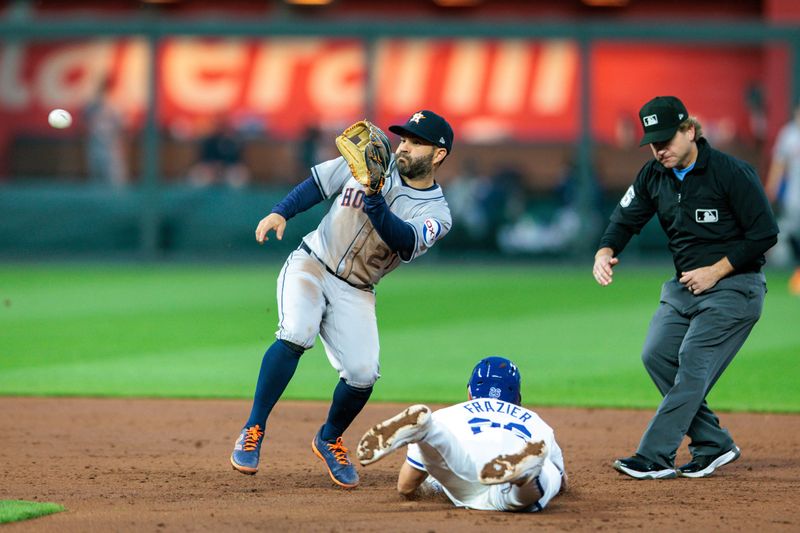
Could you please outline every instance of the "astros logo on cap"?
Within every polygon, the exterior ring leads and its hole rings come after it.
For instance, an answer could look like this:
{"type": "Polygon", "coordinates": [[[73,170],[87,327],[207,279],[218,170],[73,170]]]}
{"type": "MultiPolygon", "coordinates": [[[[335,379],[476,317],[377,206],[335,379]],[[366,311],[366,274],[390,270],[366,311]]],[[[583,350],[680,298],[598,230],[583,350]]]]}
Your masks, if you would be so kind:
{"type": "Polygon", "coordinates": [[[416,112],[409,120],[409,122],[413,122],[417,124],[419,124],[419,120],[426,118],[421,112],[416,112]]]}

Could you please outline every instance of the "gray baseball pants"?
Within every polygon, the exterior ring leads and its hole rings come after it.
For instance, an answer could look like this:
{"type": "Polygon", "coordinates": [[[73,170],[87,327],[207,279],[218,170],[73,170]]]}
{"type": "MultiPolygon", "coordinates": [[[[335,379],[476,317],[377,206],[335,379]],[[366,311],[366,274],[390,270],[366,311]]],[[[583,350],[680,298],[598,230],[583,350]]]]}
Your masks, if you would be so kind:
{"type": "Polygon", "coordinates": [[[760,317],[766,292],[766,280],[763,273],[744,273],[722,279],[711,289],[696,296],[674,278],[663,284],[659,306],[651,321],[642,353],[643,364],[664,398],[641,439],[637,454],[668,467],[673,467],[677,450],[686,434],[691,438],[689,448],[693,456],[716,455],[732,448],[734,443],[728,431],[720,427],[718,418],[706,404],[706,396],[743,344],[760,317]]]}

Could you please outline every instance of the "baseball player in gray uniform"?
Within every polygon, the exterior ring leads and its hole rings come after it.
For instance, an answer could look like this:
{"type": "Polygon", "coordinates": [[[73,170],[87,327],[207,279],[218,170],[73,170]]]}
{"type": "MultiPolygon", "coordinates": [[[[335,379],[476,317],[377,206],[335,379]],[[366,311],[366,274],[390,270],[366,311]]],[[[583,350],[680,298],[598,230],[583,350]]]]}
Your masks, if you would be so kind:
{"type": "Polygon", "coordinates": [[[780,218],[779,226],[785,235],[794,257],[795,263],[795,270],[789,281],[789,292],[800,296],[800,101],[795,106],[793,120],[781,128],[776,139],[765,187],[768,199],[779,206],[780,218]]]}
{"type": "Polygon", "coordinates": [[[424,110],[412,115],[405,124],[392,126],[389,130],[400,136],[400,142],[390,162],[383,185],[377,192],[365,187],[355,179],[344,156],[312,167],[312,175],[288,194],[256,227],[256,240],[263,244],[271,230],[281,240],[288,219],[325,199],[334,198],[330,209],[317,228],[303,238],[299,247],[290,254],[279,274],[277,285],[279,324],[275,341],[265,353],[258,378],[252,410],[236,442],[230,459],[234,469],[246,474],[256,474],[267,418],[291,379],[303,352],[313,346],[317,335],[321,337],[328,359],[339,375],[327,419],[312,440],[311,449],[325,464],[334,483],[345,488],[357,487],[359,476],[342,441],[342,435],[365,405],[379,376],[379,345],[375,306],[375,285],[402,262],[409,262],[422,255],[449,232],[452,223],[449,207],[435,178],[435,171],[452,149],[453,131],[446,120],[432,111],[424,110]]]}

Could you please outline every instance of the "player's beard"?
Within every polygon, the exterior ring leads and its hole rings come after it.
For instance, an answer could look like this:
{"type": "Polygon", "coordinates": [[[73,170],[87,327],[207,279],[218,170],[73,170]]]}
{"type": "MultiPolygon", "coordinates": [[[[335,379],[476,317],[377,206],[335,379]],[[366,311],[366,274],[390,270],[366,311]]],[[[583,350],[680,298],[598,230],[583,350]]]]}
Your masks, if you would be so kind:
{"type": "Polygon", "coordinates": [[[403,159],[397,158],[397,164],[398,170],[401,176],[410,181],[423,179],[432,174],[433,170],[433,150],[428,155],[413,159],[408,155],[402,155],[403,159]]]}

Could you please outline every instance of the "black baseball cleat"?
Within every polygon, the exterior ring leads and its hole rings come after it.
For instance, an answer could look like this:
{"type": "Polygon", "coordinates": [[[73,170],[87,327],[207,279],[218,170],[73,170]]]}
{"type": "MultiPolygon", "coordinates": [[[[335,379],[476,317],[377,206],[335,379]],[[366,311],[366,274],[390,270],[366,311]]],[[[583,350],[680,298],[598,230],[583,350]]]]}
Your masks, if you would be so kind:
{"type": "Polygon", "coordinates": [[[635,455],[627,458],[618,459],[613,463],[613,467],[620,472],[636,479],[667,479],[676,478],[677,474],[675,469],[652,462],[636,453],[635,455]]]}
{"type": "Polygon", "coordinates": [[[736,445],[731,449],[716,455],[703,455],[694,457],[690,462],[678,468],[678,474],[683,477],[696,478],[709,477],[718,468],[722,466],[733,462],[741,456],[740,450],[736,445]]]}

